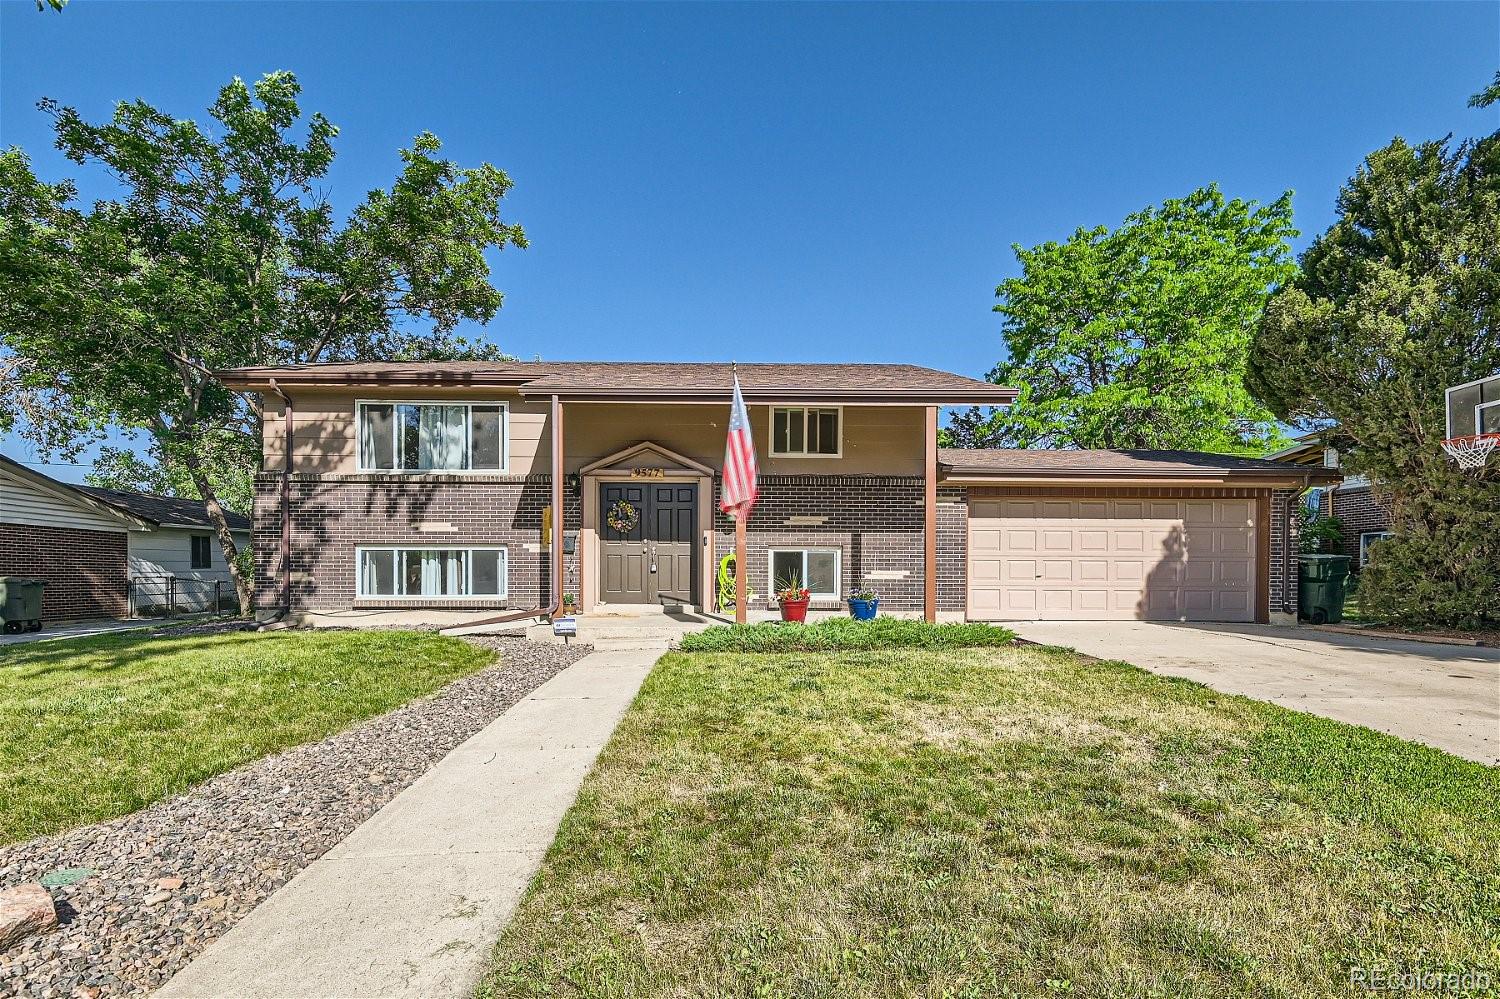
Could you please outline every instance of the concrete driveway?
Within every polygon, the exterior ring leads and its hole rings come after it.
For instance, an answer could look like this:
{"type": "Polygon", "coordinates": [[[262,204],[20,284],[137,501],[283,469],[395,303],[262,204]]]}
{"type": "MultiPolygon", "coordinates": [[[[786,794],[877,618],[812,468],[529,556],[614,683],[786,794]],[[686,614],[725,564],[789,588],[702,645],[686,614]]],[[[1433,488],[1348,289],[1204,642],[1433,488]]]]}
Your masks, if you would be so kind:
{"type": "Polygon", "coordinates": [[[1162,674],[1190,679],[1228,693],[1240,694],[1382,731],[1491,765],[1500,764],[1500,650],[1372,638],[1288,627],[1130,622],[1024,622],[1007,624],[1025,639],[1074,649],[1100,658],[1122,660],[1162,674]]]}

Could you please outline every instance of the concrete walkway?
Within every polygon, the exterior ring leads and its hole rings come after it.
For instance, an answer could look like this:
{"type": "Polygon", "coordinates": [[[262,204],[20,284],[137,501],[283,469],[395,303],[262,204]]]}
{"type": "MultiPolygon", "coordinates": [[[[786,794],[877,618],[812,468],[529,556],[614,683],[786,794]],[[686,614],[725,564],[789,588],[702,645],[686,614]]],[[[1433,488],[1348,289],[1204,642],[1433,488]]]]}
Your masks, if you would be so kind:
{"type": "Polygon", "coordinates": [[[0,645],[21,644],[34,642],[84,637],[117,632],[158,628],[172,624],[190,622],[191,618],[173,619],[131,620],[103,619],[48,625],[38,632],[0,633],[0,645]]]}
{"type": "Polygon", "coordinates": [[[663,649],[597,651],[566,669],[455,750],[325,855],[301,872],[173,978],[157,995],[171,997],[468,997],[479,978],[495,940],[510,917],[594,761],[663,649]]]}
{"type": "Polygon", "coordinates": [[[1225,692],[1240,694],[1382,731],[1490,765],[1500,764],[1500,650],[1340,634],[1315,629],[1248,625],[1172,624],[1137,622],[1020,622],[1007,625],[1027,640],[1072,648],[1100,658],[1121,660],[1164,674],[1190,679],[1225,692]]]}

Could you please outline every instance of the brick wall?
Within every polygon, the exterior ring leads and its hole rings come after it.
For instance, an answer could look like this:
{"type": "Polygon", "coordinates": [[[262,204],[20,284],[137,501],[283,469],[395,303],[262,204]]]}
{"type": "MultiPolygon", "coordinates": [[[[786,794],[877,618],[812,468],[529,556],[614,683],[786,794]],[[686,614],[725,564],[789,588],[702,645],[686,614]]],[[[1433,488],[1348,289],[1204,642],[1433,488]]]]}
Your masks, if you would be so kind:
{"type": "Polygon", "coordinates": [[[1271,491],[1271,508],[1270,515],[1271,537],[1269,557],[1270,575],[1269,612],[1273,616],[1284,613],[1297,613],[1297,556],[1299,551],[1296,528],[1296,513],[1300,505],[1295,498],[1301,494],[1301,489],[1276,489],[1271,491]]]}
{"type": "Polygon", "coordinates": [[[1325,492],[1325,509],[1331,509],[1332,515],[1338,517],[1342,523],[1342,535],[1335,552],[1352,557],[1351,567],[1357,571],[1360,567],[1360,534],[1366,532],[1386,531],[1390,529],[1391,513],[1376,497],[1373,490],[1368,485],[1354,488],[1329,490],[1325,492]]]}
{"type": "MultiPolygon", "coordinates": [[[[531,608],[551,602],[550,553],[541,547],[541,510],[551,502],[549,476],[424,476],[418,480],[375,475],[294,475],[291,484],[292,540],[292,601],[295,609],[335,609],[352,607],[400,607],[531,608]],[[356,600],[355,548],[362,545],[408,544],[429,548],[499,545],[507,547],[508,596],[493,600],[356,600]]],[[[254,547],[261,556],[256,559],[256,606],[263,610],[280,606],[280,475],[269,472],[256,477],[254,547]]],[[[569,531],[576,532],[582,516],[580,499],[565,494],[565,514],[569,531]]],[[[577,554],[565,559],[565,587],[577,593],[577,554]]]]}
{"type": "Polygon", "coordinates": [[[966,488],[940,486],[938,492],[937,523],[937,609],[941,612],[967,612],[967,586],[968,492],[966,488]]]}
{"type": "Polygon", "coordinates": [[[0,575],[15,575],[44,579],[48,582],[43,592],[43,614],[46,621],[125,616],[129,613],[127,589],[127,540],[126,533],[0,523],[0,575]]]}
{"type": "MultiPolygon", "coordinates": [[[[923,479],[917,477],[855,476],[761,476],[760,499],[749,522],[747,533],[748,586],[758,594],[751,607],[768,607],[772,584],[768,578],[768,550],[781,547],[839,548],[841,598],[861,582],[867,582],[880,594],[882,610],[922,611],[923,607],[923,479]]],[[[716,579],[718,560],[734,551],[734,522],[717,510],[722,481],[715,477],[715,557],[711,571],[716,579]]],[[[832,608],[840,604],[820,600],[813,608],[832,608]]]]}

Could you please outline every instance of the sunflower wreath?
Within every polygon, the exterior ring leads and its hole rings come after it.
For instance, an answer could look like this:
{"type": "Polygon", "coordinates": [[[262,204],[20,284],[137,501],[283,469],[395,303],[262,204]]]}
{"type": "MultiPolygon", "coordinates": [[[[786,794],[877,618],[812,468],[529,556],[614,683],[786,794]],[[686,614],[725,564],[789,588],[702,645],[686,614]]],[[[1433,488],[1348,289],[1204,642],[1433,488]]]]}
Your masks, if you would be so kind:
{"type": "Polygon", "coordinates": [[[639,510],[627,501],[622,499],[616,501],[609,509],[606,520],[611,529],[620,534],[628,534],[639,524],[639,510]]]}

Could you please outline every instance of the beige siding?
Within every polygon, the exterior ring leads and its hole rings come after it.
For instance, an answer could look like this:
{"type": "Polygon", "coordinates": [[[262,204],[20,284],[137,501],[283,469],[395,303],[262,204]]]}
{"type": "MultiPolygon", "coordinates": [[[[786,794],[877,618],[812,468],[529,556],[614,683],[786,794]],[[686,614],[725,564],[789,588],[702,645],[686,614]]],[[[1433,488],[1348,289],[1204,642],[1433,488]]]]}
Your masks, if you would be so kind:
{"type": "MultiPolygon", "coordinates": [[[[300,392],[294,396],[294,471],[305,473],[352,473],[357,471],[354,432],[355,399],[480,399],[509,403],[509,472],[514,475],[550,472],[550,403],[520,399],[518,395],[476,390],[427,390],[417,393],[300,392]]],[[[721,464],[729,406],[597,404],[570,404],[564,413],[566,463],[570,472],[630,445],[649,440],[716,469],[721,464]]],[[[750,409],[757,450],[764,474],[852,474],[921,475],[923,470],[923,413],[920,407],[845,407],[843,411],[843,454],[839,457],[776,457],[769,454],[769,407],[753,405],[750,409]]],[[[271,395],[265,399],[265,469],[281,469],[283,417],[280,400],[271,395]]]]}
{"type": "Polygon", "coordinates": [[[66,490],[52,490],[23,479],[0,467],[0,522],[40,526],[123,532],[130,529],[125,521],[86,503],[72,499],[66,490]]]}

